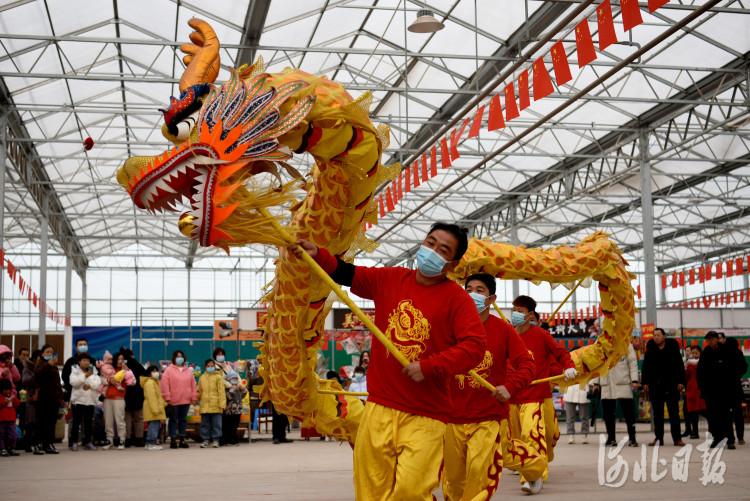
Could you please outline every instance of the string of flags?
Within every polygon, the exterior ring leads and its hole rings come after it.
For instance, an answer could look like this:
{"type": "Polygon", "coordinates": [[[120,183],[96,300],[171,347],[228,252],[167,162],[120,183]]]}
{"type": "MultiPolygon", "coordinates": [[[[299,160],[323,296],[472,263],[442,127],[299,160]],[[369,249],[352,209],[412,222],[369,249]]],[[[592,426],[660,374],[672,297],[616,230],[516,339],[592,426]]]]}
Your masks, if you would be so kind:
{"type": "Polygon", "coordinates": [[[670,274],[665,274],[661,275],[661,289],[667,289],[671,283],[672,288],[682,287],[688,284],[703,283],[713,279],[722,279],[725,277],[741,276],[750,270],[750,254],[746,258],[740,257],[723,262],[708,264],[693,269],[676,272],[671,273],[671,281],[670,274]],[[747,264],[745,266],[745,260],[747,260],[747,264]]]}
{"type": "MultiPolygon", "coordinates": [[[[521,112],[531,106],[531,96],[535,102],[548,96],[555,91],[545,60],[545,56],[541,56],[531,64],[531,85],[529,85],[529,67],[520,72],[517,79],[518,97],[516,97],[516,84],[512,81],[505,86],[502,94],[504,98],[501,103],[501,93],[497,93],[448,134],[438,140],[418,159],[404,169],[378,197],[378,210],[381,218],[393,211],[403,197],[422,184],[437,176],[439,170],[448,168],[459,158],[458,145],[464,140],[480,136],[486,111],[487,117],[487,133],[504,128],[507,122],[519,117],[521,112]],[[503,114],[503,101],[505,109],[503,114]]],[[[598,35],[598,49],[602,51],[617,41],[611,4],[610,0],[603,0],[596,9],[596,28],[598,35]]],[[[584,17],[575,27],[577,61],[579,69],[594,61],[597,57],[588,18],[584,17]]],[[[567,54],[561,39],[550,48],[552,67],[557,87],[561,86],[573,79],[567,54]]],[[[638,0],[619,0],[623,28],[626,33],[643,22],[638,0]]],[[[669,2],[669,0],[647,0],[650,14],[669,2]]],[[[372,223],[366,223],[365,232],[372,227],[372,223]]]]}
{"type": "Polygon", "coordinates": [[[733,304],[737,304],[750,302],[750,289],[729,292],[706,296],[694,299],[681,301],[666,305],[670,308],[700,308],[719,307],[723,306],[727,307],[733,304]]]}
{"type": "Polygon", "coordinates": [[[32,290],[28,283],[21,275],[19,271],[5,255],[4,250],[0,247],[0,270],[5,269],[11,281],[16,284],[23,298],[25,298],[37,308],[41,311],[51,320],[60,325],[70,326],[71,322],[70,318],[56,312],[47,304],[38,297],[37,293],[32,290]]]}
{"type": "MultiPolygon", "coordinates": [[[[604,315],[601,304],[600,304],[566,312],[561,311],[556,314],[553,320],[553,324],[571,324],[586,321],[594,320],[604,315]]],[[[547,322],[551,319],[551,313],[539,313],[540,321],[547,322]]]]}

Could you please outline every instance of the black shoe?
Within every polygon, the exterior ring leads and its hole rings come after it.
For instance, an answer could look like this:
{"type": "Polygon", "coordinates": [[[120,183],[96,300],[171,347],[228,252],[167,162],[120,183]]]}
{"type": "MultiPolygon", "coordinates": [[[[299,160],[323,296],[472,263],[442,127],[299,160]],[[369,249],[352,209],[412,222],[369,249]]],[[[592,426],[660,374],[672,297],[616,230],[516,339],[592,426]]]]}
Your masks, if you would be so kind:
{"type": "Polygon", "coordinates": [[[45,453],[41,447],[42,446],[37,445],[33,447],[33,454],[36,455],[45,455],[45,453]]]}
{"type": "Polygon", "coordinates": [[[690,435],[689,438],[692,439],[700,439],[700,436],[696,434],[694,435],[690,435]]]}
{"type": "Polygon", "coordinates": [[[16,450],[12,449],[8,449],[7,451],[10,456],[15,457],[20,456],[20,455],[16,450]]]}
{"type": "Polygon", "coordinates": [[[639,445],[635,439],[630,439],[627,445],[630,447],[638,447],[639,445]]]}
{"type": "Polygon", "coordinates": [[[177,449],[178,447],[178,445],[176,439],[172,438],[171,437],[170,445],[170,449],[177,449]]]}
{"type": "Polygon", "coordinates": [[[44,450],[45,454],[59,454],[59,453],[53,445],[50,445],[44,450]]]}
{"type": "Polygon", "coordinates": [[[279,441],[282,443],[292,443],[293,441],[293,440],[286,438],[284,438],[279,441]]]}
{"type": "Polygon", "coordinates": [[[605,446],[617,446],[617,442],[614,440],[608,440],[605,444],[605,446]]]}
{"type": "Polygon", "coordinates": [[[693,434],[689,431],[684,431],[686,432],[682,434],[681,437],[685,437],[690,436],[693,434]]]}
{"type": "Polygon", "coordinates": [[[735,450],[736,448],[736,447],[735,443],[729,443],[728,445],[727,443],[727,448],[731,450],[735,450]]]}
{"type": "Polygon", "coordinates": [[[179,448],[185,449],[189,448],[189,446],[184,437],[181,437],[179,441],[179,448]]]}
{"type": "Polygon", "coordinates": [[[0,457],[9,457],[10,455],[8,451],[4,449],[0,451],[0,457]]]}
{"type": "Polygon", "coordinates": [[[278,439],[273,438],[275,439],[273,439],[273,444],[279,444],[282,442],[278,439]]]}

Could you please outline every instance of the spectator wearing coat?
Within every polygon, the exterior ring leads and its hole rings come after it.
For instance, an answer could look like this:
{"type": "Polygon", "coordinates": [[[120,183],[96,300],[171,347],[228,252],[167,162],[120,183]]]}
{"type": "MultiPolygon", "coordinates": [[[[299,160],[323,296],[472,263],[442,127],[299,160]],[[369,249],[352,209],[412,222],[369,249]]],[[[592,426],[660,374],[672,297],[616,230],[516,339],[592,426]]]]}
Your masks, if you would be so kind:
{"type": "Polygon", "coordinates": [[[635,427],[635,406],[633,398],[633,391],[639,389],[637,359],[633,346],[629,345],[626,355],[621,358],[614,367],[610,369],[606,377],[595,378],[591,382],[601,393],[601,399],[604,419],[607,432],[607,446],[617,446],[615,425],[616,407],[618,402],[625,418],[629,440],[628,445],[632,447],[637,447],[635,427]]]}
{"type": "Polygon", "coordinates": [[[725,347],[729,350],[731,359],[734,361],[734,370],[736,376],[733,383],[734,391],[730,403],[732,418],[735,427],[737,443],[740,445],[745,445],[744,434],[744,419],[742,407],[744,400],[744,393],[742,388],[741,381],[748,367],[744,355],[739,346],[738,340],[734,337],[726,338],[725,347]]]}
{"type": "Polygon", "coordinates": [[[563,398],[565,405],[568,440],[569,444],[575,444],[575,435],[576,407],[580,415],[581,423],[581,443],[585,444],[589,443],[587,437],[589,430],[589,406],[590,402],[588,397],[586,388],[582,389],[577,383],[567,388],[563,398]]]}
{"type": "Polygon", "coordinates": [[[30,357],[24,361],[24,367],[22,373],[22,383],[27,392],[26,413],[24,422],[22,423],[24,448],[25,452],[30,452],[35,451],[38,444],[38,434],[36,430],[36,408],[35,403],[38,393],[38,388],[34,381],[34,372],[36,363],[41,357],[41,350],[35,350],[30,357]]]}
{"type": "Polygon", "coordinates": [[[140,447],[145,446],[143,437],[144,427],[144,392],[139,379],[150,377],[146,369],[134,356],[132,350],[122,347],[120,351],[124,358],[128,368],[132,371],[134,378],[134,385],[127,386],[125,397],[125,416],[126,432],[125,447],[135,446],[140,447]]]}
{"type": "Polygon", "coordinates": [[[99,392],[101,381],[94,366],[95,360],[87,353],[83,352],[78,355],[78,364],[71,367],[69,382],[71,388],[70,401],[72,408],[72,419],[73,423],[71,428],[73,435],[69,440],[69,448],[74,451],[78,450],[78,443],[80,436],[79,431],[82,427],[83,432],[81,442],[86,450],[97,450],[92,441],[92,430],[94,409],[98,402],[99,392]]]}
{"type": "Polygon", "coordinates": [[[21,376],[16,366],[12,361],[13,355],[11,349],[5,345],[0,345],[0,379],[5,379],[10,381],[13,395],[17,394],[16,386],[21,382],[21,376]]]}
{"type": "Polygon", "coordinates": [[[652,340],[647,341],[642,370],[642,381],[644,391],[648,394],[651,404],[655,434],[655,439],[647,445],[651,446],[664,444],[664,410],[665,402],[669,413],[671,434],[674,444],[678,446],[685,445],[681,438],[681,430],[679,414],[679,397],[686,384],[685,371],[679,345],[675,339],[667,339],[664,330],[656,327],[652,340]]]}
{"type": "Polygon", "coordinates": [[[696,345],[690,348],[691,358],[687,360],[685,367],[686,375],[686,386],[684,416],[685,416],[686,432],[682,435],[694,439],[699,439],[698,424],[699,414],[706,415],[706,404],[703,398],[701,398],[697,380],[697,369],[702,350],[700,346],[696,345]]]}

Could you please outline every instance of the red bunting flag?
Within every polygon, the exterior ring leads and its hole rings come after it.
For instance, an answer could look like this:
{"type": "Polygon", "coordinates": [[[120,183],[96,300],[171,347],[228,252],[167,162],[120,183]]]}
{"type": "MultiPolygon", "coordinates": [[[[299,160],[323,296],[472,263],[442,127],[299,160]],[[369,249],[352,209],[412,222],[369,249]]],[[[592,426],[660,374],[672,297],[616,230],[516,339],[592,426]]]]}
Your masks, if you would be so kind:
{"type": "Polygon", "coordinates": [[[419,161],[415,161],[412,167],[413,180],[413,184],[415,189],[420,186],[419,161]]]}
{"type": "Polygon", "coordinates": [[[576,44],[579,69],[597,58],[587,18],[584,18],[576,27],[576,44]]]}
{"type": "MultiPolygon", "coordinates": [[[[493,131],[505,127],[500,100],[499,94],[495,94],[491,100],[489,106],[488,127],[488,131],[493,131]]],[[[536,78],[535,83],[536,85],[536,78]]]]}
{"type": "Polygon", "coordinates": [[[519,81],[519,105],[521,111],[530,106],[529,86],[528,81],[528,70],[525,69],[519,76],[518,83],[519,81]]]}
{"type": "Polygon", "coordinates": [[[703,299],[702,297],[704,307],[706,308],[710,307],[711,299],[710,297],[704,297],[703,299]]]}
{"type": "Polygon", "coordinates": [[[678,273],[672,273],[672,288],[677,288],[678,281],[677,274],[678,273]]]}
{"type": "Polygon", "coordinates": [[[711,264],[707,264],[705,268],[706,270],[705,275],[705,279],[707,280],[711,280],[712,278],[712,266],[711,264]]]}
{"type": "Polygon", "coordinates": [[[642,297],[641,287],[640,284],[637,287],[637,295],[638,299],[641,299],[642,297]]]}
{"type": "Polygon", "coordinates": [[[541,57],[535,61],[532,66],[533,80],[533,90],[534,100],[536,101],[545,97],[552,93],[554,90],[551,80],[544,63],[543,57],[541,57]]]}
{"type": "Polygon", "coordinates": [[[411,189],[411,166],[410,166],[406,168],[405,183],[404,190],[405,188],[405,193],[410,193],[411,189]]]}
{"type": "Polygon", "coordinates": [[[666,289],[667,287],[667,278],[666,274],[662,274],[661,278],[662,284],[662,289],[666,289]]]}
{"type": "Polygon", "coordinates": [[[732,260],[730,260],[726,262],[726,275],[727,277],[731,277],[734,275],[733,264],[734,264],[732,260]]]}
{"type": "Polygon", "coordinates": [[[701,283],[701,284],[705,282],[705,272],[704,267],[700,266],[698,270],[699,272],[699,283],[701,283]]]}
{"type": "Polygon", "coordinates": [[[723,278],[723,268],[722,265],[724,264],[720,262],[716,264],[716,275],[715,275],[717,279],[722,278],[723,278]]]}
{"type": "Polygon", "coordinates": [[[719,305],[719,298],[718,296],[714,296],[714,304],[717,308],[719,305]]]}
{"type": "Polygon", "coordinates": [[[689,284],[693,285],[694,283],[695,285],[695,269],[691,269],[690,271],[689,269],[689,284]]]}
{"type": "Polygon", "coordinates": [[[457,131],[453,128],[450,135],[450,158],[451,162],[459,158],[459,154],[457,149],[458,143],[458,139],[456,135],[457,131]]]}
{"type": "Polygon", "coordinates": [[[387,211],[390,212],[394,210],[394,204],[392,195],[390,187],[386,187],[386,203],[387,211]]]}
{"type": "Polygon", "coordinates": [[[623,26],[624,31],[628,31],[638,25],[643,23],[643,20],[640,11],[638,0],[620,0],[620,4],[623,26]]]}
{"type": "Polygon", "coordinates": [[[736,303],[738,302],[738,296],[736,291],[734,291],[733,294],[733,302],[736,303]]]}
{"type": "Polygon", "coordinates": [[[597,17],[599,41],[599,50],[602,51],[612,44],[617,42],[614,26],[610,0],[604,0],[597,9],[597,17]]]}
{"type": "Polygon", "coordinates": [[[648,0],[649,10],[650,13],[652,13],[656,10],[669,2],[669,0],[648,0]]]}
{"type": "Polygon", "coordinates": [[[403,198],[403,174],[401,171],[399,174],[397,185],[397,197],[399,201],[403,198]]]}
{"type": "Polygon", "coordinates": [[[437,174],[437,150],[436,146],[431,147],[430,156],[430,176],[431,178],[436,176],[437,174]]]}
{"type": "Polygon", "coordinates": [[[736,275],[740,276],[740,275],[744,274],[743,265],[743,258],[736,258],[735,265],[735,269],[736,275]]]}
{"type": "Polygon", "coordinates": [[[427,162],[427,155],[423,153],[421,161],[422,171],[422,181],[426,183],[429,179],[428,169],[427,162]]]}
{"type": "Polygon", "coordinates": [[[383,218],[385,215],[385,210],[384,205],[383,196],[381,193],[379,196],[379,213],[381,218],[383,218]]]}
{"type": "Polygon", "coordinates": [[[444,136],[440,142],[441,148],[440,152],[441,156],[441,162],[442,168],[447,168],[451,166],[451,160],[449,150],[447,144],[447,140],[444,136]]]}
{"type": "Polygon", "coordinates": [[[681,286],[685,286],[685,273],[684,271],[680,271],[679,276],[679,285],[681,286]]]}
{"type": "Polygon", "coordinates": [[[485,106],[483,105],[478,109],[476,113],[469,132],[468,138],[478,137],[484,113],[485,106]]]}
{"type": "Polygon", "coordinates": [[[551,51],[553,65],[557,86],[559,87],[570,81],[572,78],[566,54],[561,40],[552,46],[551,51]]]}
{"type": "Polygon", "coordinates": [[[514,84],[512,82],[505,86],[505,99],[506,117],[506,121],[510,121],[515,118],[519,117],[519,112],[517,106],[515,95],[514,84]]]}

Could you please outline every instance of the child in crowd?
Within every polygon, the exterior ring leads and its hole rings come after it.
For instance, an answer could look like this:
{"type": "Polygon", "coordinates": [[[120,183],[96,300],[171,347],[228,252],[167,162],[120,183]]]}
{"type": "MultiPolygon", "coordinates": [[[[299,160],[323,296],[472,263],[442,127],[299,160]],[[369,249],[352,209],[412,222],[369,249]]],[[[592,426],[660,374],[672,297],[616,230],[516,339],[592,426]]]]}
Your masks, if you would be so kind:
{"type": "Polygon", "coordinates": [[[203,442],[200,448],[215,447],[219,447],[219,440],[222,436],[222,414],[227,402],[224,381],[221,372],[216,371],[215,363],[213,359],[208,359],[205,363],[205,373],[201,375],[198,384],[198,395],[200,402],[200,407],[201,421],[200,432],[203,442]]]}
{"type": "Polygon", "coordinates": [[[227,374],[227,379],[231,387],[226,390],[226,399],[227,405],[225,411],[225,422],[223,425],[222,433],[223,437],[222,442],[226,445],[238,446],[239,442],[237,435],[237,431],[243,410],[243,406],[242,402],[248,391],[242,384],[237,373],[230,370],[227,374]]]}
{"type": "Polygon", "coordinates": [[[12,361],[13,354],[11,349],[4,345],[0,345],[0,379],[7,380],[11,383],[11,389],[14,395],[16,395],[16,385],[21,382],[21,376],[18,369],[12,361]]]}
{"type": "Polygon", "coordinates": [[[87,353],[83,352],[78,355],[78,364],[72,367],[70,377],[70,384],[72,388],[70,400],[73,421],[71,443],[70,449],[74,452],[78,450],[79,431],[82,423],[83,427],[83,436],[82,443],[87,450],[97,450],[92,441],[92,429],[94,409],[98,403],[99,389],[101,385],[101,380],[93,367],[94,359],[87,353]]]}
{"type": "Polygon", "coordinates": [[[140,377],[140,383],[144,393],[144,401],[143,406],[144,420],[147,424],[146,450],[163,450],[162,446],[157,444],[157,440],[159,435],[161,423],[166,420],[165,408],[166,404],[162,397],[160,386],[158,382],[160,374],[158,366],[152,365],[147,368],[148,377],[140,377]]]}
{"type": "MultiPolygon", "coordinates": [[[[354,376],[352,381],[349,387],[348,391],[353,392],[367,392],[367,382],[365,373],[365,369],[361,366],[357,366],[354,371],[354,376]]],[[[368,396],[358,396],[359,399],[366,401],[368,396]]]]}
{"type": "Polygon", "coordinates": [[[20,456],[15,450],[17,438],[16,415],[16,410],[20,402],[13,392],[13,385],[9,379],[2,379],[0,382],[0,456],[4,457],[15,456],[20,456]]]}

